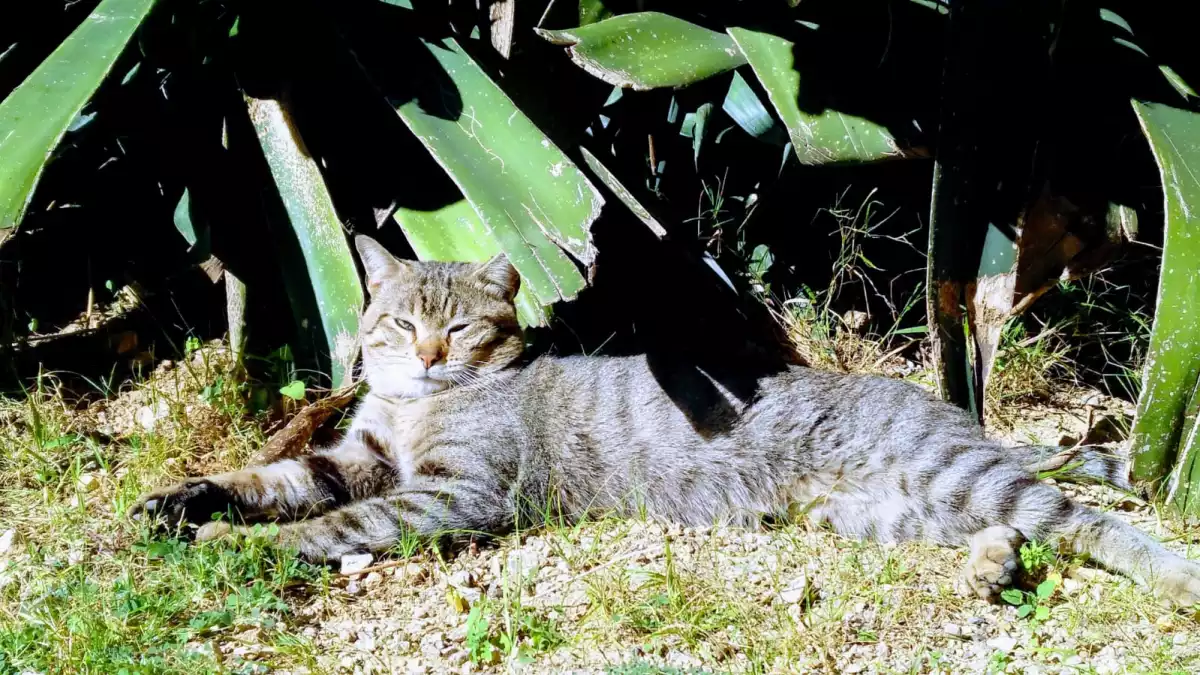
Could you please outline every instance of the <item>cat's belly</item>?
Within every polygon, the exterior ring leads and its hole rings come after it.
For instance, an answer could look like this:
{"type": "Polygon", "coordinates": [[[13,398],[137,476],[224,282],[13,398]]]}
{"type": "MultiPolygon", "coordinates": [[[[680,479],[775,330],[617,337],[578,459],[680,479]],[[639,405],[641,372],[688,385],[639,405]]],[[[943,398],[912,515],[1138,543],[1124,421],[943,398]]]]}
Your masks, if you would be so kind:
{"type": "Polygon", "coordinates": [[[848,537],[889,543],[919,538],[922,534],[921,520],[914,510],[916,505],[911,497],[905,495],[888,476],[875,474],[855,476],[817,474],[796,480],[788,492],[788,513],[795,517],[807,517],[811,522],[828,526],[838,533],[848,537]]]}

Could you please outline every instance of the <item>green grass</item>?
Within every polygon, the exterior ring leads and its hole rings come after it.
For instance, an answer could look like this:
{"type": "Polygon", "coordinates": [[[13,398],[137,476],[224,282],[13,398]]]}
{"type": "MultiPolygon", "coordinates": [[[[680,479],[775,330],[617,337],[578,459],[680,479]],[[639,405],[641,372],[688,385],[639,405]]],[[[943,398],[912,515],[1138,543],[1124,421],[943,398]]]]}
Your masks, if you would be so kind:
{"type": "Polygon", "coordinates": [[[214,647],[236,645],[253,635],[251,650],[266,649],[261,658],[282,663],[306,663],[312,656],[287,626],[292,614],[289,595],[328,584],[329,571],[300,563],[293,555],[266,545],[263,537],[192,545],[178,538],[158,539],[123,514],[140,492],[206,468],[240,463],[263,438],[258,424],[247,415],[243,400],[233,387],[219,387],[226,376],[220,360],[198,351],[167,376],[135,385],[134,405],[123,411],[108,406],[106,422],[122,426],[116,417],[127,417],[121,432],[111,438],[94,432],[99,423],[95,409],[76,410],[48,375],[22,401],[0,400],[0,530],[14,528],[19,541],[0,561],[0,672],[188,673],[248,672],[258,667],[243,655],[214,653],[214,647]],[[151,430],[137,423],[137,416],[148,411],[159,415],[151,430]]]}
{"type": "MultiPolygon", "coordinates": [[[[264,536],[192,545],[180,539],[156,539],[122,514],[139,492],[180,478],[239,466],[262,443],[265,420],[248,412],[249,392],[199,349],[174,378],[155,375],[100,407],[69,406],[50,378],[23,400],[0,400],[0,530],[15,529],[20,541],[0,558],[0,672],[171,673],[245,672],[306,667],[313,672],[341,672],[340,660],[354,653],[353,639],[334,638],[324,626],[364,621],[409,623],[419,608],[429,624],[404,647],[391,644],[401,660],[420,653],[420,638],[436,630],[445,636],[445,653],[462,653],[478,672],[498,673],[532,664],[540,673],[582,662],[615,673],[836,672],[850,661],[875,664],[880,672],[929,672],[965,661],[955,650],[971,642],[944,635],[944,624],[969,625],[973,616],[989,615],[989,637],[1005,631],[1021,638],[1014,654],[989,651],[972,657],[975,671],[1036,665],[1055,667],[1067,658],[1090,659],[1118,638],[1130,648],[1122,661],[1138,672],[1179,672],[1200,667],[1200,659],[1174,643],[1181,636],[1195,643],[1200,627],[1162,612],[1139,587],[1113,578],[1076,583],[1066,573],[1074,564],[1040,543],[1022,549],[1026,567],[1065,579],[1048,602],[1031,602],[1034,620],[1018,617],[1019,607],[991,608],[952,592],[965,553],[918,543],[890,546],[850,541],[803,523],[783,523],[765,532],[687,529],[634,519],[563,523],[548,511],[543,526],[447,559],[414,537],[403,537],[392,553],[409,561],[356,596],[340,590],[347,580],[266,545],[264,536]],[[142,407],[167,411],[151,430],[129,423],[111,439],[96,435],[99,411],[114,425],[128,399],[142,407]],[[481,597],[468,603],[449,597],[448,580],[468,568],[481,597]],[[518,572],[515,561],[532,552],[550,564],[518,572]],[[1048,636],[1064,630],[1074,641],[1067,655],[1048,636]]],[[[1196,534],[1166,520],[1177,537],[1196,534]]]]}
{"type": "Polygon", "coordinates": [[[178,539],[158,540],[144,538],[110,557],[73,565],[43,552],[39,546],[31,545],[18,598],[14,590],[4,594],[4,613],[0,618],[0,671],[17,670],[57,672],[69,663],[72,670],[102,673],[212,672],[226,666],[236,673],[242,664],[221,661],[213,654],[213,636],[254,629],[254,641],[304,662],[304,647],[291,636],[285,623],[291,612],[286,596],[301,587],[326,583],[329,572],[306,565],[252,537],[233,545],[213,543],[190,545],[178,539]]]}

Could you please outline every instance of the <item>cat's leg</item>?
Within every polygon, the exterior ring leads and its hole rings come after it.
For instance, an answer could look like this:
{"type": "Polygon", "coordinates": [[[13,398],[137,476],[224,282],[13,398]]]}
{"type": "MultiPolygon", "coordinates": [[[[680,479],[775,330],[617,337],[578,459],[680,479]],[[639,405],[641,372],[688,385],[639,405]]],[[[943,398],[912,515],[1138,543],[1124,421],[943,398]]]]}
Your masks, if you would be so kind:
{"type": "Polygon", "coordinates": [[[990,484],[980,490],[993,501],[1007,494],[1008,503],[994,503],[993,522],[971,535],[972,550],[965,575],[967,583],[982,597],[991,597],[1011,576],[1008,572],[1015,569],[1020,542],[1024,539],[1065,541],[1075,552],[1085,554],[1103,566],[1132,578],[1150,588],[1169,604],[1181,607],[1191,607],[1200,603],[1200,563],[1188,560],[1168,550],[1147,534],[1114,517],[1072,502],[1055,487],[1025,477],[990,484]]]}
{"type": "Polygon", "coordinates": [[[202,523],[209,521],[214,513],[230,513],[243,518],[264,517],[303,518],[323,513],[352,501],[366,498],[385,492],[397,483],[397,473],[391,458],[380,443],[370,433],[358,432],[348,437],[336,449],[237,471],[188,480],[144,494],[130,509],[130,516],[164,516],[170,525],[183,521],[202,523]]]}
{"type": "MultiPolygon", "coordinates": [[[[333,561],[344,555],[369,552],[375,553],[389,550],[405,536],[415,535],[425,539],[461,539],[476,535],[502,535],[512,530],[517,512],[505,490],[492,478],[429,478],[417,476],[408,484],[389,495],[355,502],[316,518],[280,525],[278,544],[297,550],[301,557],[314,562],[333,561]]],[[[248,528],[221,523],[204,526],[198,538],[205,539],[248,532],[248,528]]]]}
{"type": "Polygon", "coordinates": [[[968,561],[961,575],[959,589],[965,595],[974,594],[984,599],[994,599],[1006,587],[1012,584],[1020,568],[1019,549],[1024,540],[1020,532],[1008,526],[999,525],[990,527],[975,533],[970,539],[968,561]]]}

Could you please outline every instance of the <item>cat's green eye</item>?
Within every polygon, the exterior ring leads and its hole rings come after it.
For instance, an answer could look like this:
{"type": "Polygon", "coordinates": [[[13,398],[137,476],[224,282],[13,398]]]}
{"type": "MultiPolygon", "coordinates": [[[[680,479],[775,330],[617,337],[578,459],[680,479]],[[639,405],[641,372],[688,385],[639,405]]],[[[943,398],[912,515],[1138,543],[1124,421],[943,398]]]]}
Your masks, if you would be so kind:
{"type": "Polygon", "coordinates": [[[415,327],[409,322],[398,318],[392,317],[392,321],[395,326],[400,329],[406,331],[414,331],[415,327]]]}

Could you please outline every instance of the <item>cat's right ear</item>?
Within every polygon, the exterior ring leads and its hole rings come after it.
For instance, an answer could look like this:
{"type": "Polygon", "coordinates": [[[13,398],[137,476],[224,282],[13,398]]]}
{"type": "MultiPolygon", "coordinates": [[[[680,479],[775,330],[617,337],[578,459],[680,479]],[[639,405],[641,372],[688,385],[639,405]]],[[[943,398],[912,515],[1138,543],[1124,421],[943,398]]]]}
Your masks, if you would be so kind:
{"type": "Polygon", "coordinates": [[[367,282],[367,290],[370,295],[375,295],[384,281],[395,278],[404,271],[405,264],[393,256],[381,245],[373,239],[364,235],[357,235],[355,239],[355,245],[365,270],[367,282]]]}

